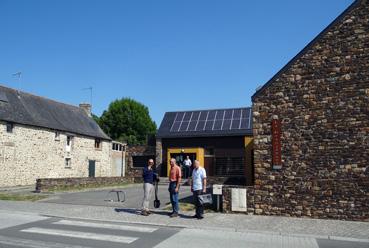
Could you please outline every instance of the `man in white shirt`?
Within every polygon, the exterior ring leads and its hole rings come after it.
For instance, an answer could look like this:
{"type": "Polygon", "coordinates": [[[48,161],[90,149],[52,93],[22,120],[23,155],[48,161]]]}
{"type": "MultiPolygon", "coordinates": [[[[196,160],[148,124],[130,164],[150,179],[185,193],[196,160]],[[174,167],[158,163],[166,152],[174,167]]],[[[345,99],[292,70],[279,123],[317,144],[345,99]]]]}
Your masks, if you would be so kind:
{"type": "Polygon", "coordinates": [[[194,168],[192,172],[191,189],[192,193],[193,191],[194,202],[196,209],[196,213],[193,217],[198,219],[202,219],[203,217],[204,208],[203,208],[202,204],[200,204],[198,196],[202,194],[202,193],[206,193],[206,172],[204,168],[200,167],[200,165],[199,161],[195,160],[194,163],[194,168]]]}
{"type": "Polygon", "coordinates": [[[192,164],[191,160],[188,155],[184,161],[183,160],[184,170],[184,178],[189,178],[190,176],[190,171],[192,164]]]}

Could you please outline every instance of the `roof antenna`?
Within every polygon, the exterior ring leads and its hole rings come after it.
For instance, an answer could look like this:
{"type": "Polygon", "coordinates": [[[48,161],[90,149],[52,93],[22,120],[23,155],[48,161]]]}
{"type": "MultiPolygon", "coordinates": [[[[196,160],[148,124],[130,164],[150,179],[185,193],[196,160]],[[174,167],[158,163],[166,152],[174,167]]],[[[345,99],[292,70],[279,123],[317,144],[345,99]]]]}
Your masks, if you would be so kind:
{"type": "Polygon", "coordinates": [[[17,72],[12,74],[13,77],[17,77],[18,81],[18,86],[20,90],[20,81],[22,74],[22,72],[20,71],[17,72]]]}
{"type": "Polygon", "coordinates": [[[90,103],[92,109],[92,94],[93,88],[91,85],[90,87],[81,89],[82,90],[90,90],[90,103]]]}

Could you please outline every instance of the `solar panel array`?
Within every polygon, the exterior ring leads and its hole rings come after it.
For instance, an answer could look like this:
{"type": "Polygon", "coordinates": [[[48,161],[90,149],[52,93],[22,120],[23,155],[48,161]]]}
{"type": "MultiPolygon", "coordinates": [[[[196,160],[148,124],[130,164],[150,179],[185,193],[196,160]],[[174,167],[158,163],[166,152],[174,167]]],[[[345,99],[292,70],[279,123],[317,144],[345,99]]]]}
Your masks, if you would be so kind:
{"type": "Polygon", "coordinates": [[[252,117],[251,112],[251,108],[241,108],[236,109],[214,110],[199,111],[181,112],[177,112],[173,123],[171,127],[170,132],[195,132],[197,131],[234,130],[251,129],[251,119],[252,117]]]}

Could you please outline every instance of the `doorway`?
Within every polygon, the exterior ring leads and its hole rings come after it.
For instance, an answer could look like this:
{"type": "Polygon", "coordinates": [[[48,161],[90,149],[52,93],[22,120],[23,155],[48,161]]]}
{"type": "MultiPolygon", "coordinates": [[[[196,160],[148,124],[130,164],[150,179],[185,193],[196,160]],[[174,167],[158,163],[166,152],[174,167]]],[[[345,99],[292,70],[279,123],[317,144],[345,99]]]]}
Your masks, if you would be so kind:
{"type": "Polygon", "coordinates": [[[89,168],[88,166],[89,177],[95,177],[95,167],[96,161],[94,160],[89,160],[89,168]]]}
{"type": "Polygon", "coordinates": [[[178,164],[181,168],[182,172],[182,178],[185,179],[189,178],[191,174],[193,166],[189,167],[191,168],[186,167],[184,162],[187,157],[188,156],[192,163],[193,164],[196,159],[196,153],[171,153],[171,158],[175,158],[177,162],[177,166],[178,164]]]}

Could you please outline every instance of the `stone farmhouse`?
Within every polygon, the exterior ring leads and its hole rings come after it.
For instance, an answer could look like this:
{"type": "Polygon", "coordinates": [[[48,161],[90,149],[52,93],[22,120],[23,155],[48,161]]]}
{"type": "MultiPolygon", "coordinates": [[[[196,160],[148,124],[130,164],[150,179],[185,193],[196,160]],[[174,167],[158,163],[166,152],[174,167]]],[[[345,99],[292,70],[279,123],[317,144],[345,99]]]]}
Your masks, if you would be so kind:
{"type": "Polygon", "coordinates": [[[112,155],[121,152],[119,148],[113,151],[111,139],[105,134],[91,117],[90,104],[82,104],[78,107],[58,102],[9,88],[0,86],[0,186],[30,185],[35,183],[37,178],[55,178],[111,176],[121,172],[115,162],[112,155]]]}

